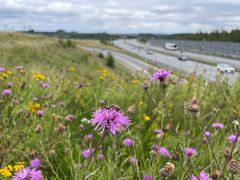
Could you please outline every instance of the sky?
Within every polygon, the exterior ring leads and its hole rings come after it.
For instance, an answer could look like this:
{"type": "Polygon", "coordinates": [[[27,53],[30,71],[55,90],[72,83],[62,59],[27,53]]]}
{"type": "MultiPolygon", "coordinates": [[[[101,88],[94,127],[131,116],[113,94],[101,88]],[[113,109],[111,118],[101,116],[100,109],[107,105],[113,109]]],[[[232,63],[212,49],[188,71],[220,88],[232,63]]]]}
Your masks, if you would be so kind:
{"type": "Polygon", "coordinates": [[[198,31],[208,32],[217,29],[231,30],[232,29],[240,28],[240,0],[0,0],[0,31],[12,31],[34,29],[40,31],[54,31],[59,29],[63,29],[67,31],[72,31],[88,33],[100,32],[115,33],[151,33],[168,34],[177,33],[200,32],[198,31]]]}

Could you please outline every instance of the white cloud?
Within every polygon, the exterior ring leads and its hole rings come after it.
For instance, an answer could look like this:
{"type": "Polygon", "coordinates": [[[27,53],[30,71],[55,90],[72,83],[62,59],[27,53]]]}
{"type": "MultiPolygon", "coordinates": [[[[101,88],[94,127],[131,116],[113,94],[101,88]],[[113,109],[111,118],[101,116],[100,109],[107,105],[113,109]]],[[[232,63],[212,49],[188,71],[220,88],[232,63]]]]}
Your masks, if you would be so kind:
{"type": "Polygon", "coordinates": [[[39,30],[56,30],[62,28],[70,31],[89,32],[101,32],[105,31],[114,33],[143,32],[168,33],[187,32],[195,32],[199,30],[208,31],[218,28],[225,28],[226,30],[234,28],[239,28],[240,16],[239,8],[240,6],[240,0],[235,0],[231,1],[225,0],[190,0],[140,0],[133,0],[129,1],[125,0],[33,0],[0,0],[0,19],[2,26],[0,30],[4,27],[11,29],[21,30],[25,26],[30,26],[39,30]]]}

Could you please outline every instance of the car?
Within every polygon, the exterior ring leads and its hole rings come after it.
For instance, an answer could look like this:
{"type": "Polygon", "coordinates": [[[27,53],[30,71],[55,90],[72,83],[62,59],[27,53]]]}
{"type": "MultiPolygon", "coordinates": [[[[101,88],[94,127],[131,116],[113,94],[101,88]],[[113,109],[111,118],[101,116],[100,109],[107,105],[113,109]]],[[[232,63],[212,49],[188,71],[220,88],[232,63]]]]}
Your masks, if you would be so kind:
{"type": "Polygon", "coordinates": [[[153,51],[147,51],[147,54],[153,55],[154,54],[153,51]]]}
{"type": "Polygon", "coordinates": [[[179,48],[178,44],[172,43],[166,43],[164,46],[165,49],[168,50],[176,51],[180,49],[179,48]]]}
{"type": "Polygon", "coordinates": [[[185,61],[187,60],[187,57],[181,54],[182,55],[178,56],[178,60],[185,61]]]}
{"type": "Polygon", "coordinates": [[[217,66],[217,70],[222,73],[235,73],[236,69],[233,67],[232,67],[228,64],[218,64],[217,66]]]}

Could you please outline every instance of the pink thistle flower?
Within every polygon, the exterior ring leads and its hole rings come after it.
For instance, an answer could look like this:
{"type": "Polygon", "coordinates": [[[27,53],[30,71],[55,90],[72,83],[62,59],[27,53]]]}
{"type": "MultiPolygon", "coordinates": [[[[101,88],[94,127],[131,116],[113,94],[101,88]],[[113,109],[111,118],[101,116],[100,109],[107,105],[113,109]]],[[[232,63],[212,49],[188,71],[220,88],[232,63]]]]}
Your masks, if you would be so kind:
{"type": "Polygon", "coordinates": [[[22,66],[16,66],[16,70],[21,70],[25,67],[22,66]]]}
{"type": "Polygon", "coordinates": [[[219,129],[223,129],[224,128],[224,124],[216,122],[212,124],[212,127],[219,129]]]}
{"type": "Polygon", "coordinates": [[[150,79],[150,80],[154,81],[159,80],[162,82],[166,80],[166,78],[171,74],[169,72],[164,69],[160,68],[157,72],[153,73],[150,79]]]}
{"type": "Polygon", "coordinates": [[[191,156],[195,155],[196,151],[194,148],[187,147],[189,148],[185,148],[184,151],[185,155],[188,157],[193,157],[191,156]]]}
{"type": "Polygon", "coordinates": [[[13,93],[12,92],[10,89],[7,89],[3,90],[1,94],[4,96],[9,96],[13,93]]]}
{"type": "Polygon", "coordinates": [[[96,126],[95,129],[98,129],[102,131],[103,132],[106,130],[110,131],[113,135],[115,135],[119,132],[124,130],[124,128],[130,124],[130,122],[127,116],[125,116],[119,111],[114,108],[100,108],[100,109],[93,113],[93,117],[91,120],[91,124],[96,126]]]}
{"type": "Polygon", "coordinates": [[[106,102],[104,101],[106,100],[100,100],[99,102],[100,106],[104,106],[106,102]]]}
{"type": "Polygon", "coordinates": [[[212,135],[211,132],[207,131],[206,130],[203,134],[204,138],[204,141],[207,141],[211,136],[212,135]]]}
{"type": "Polygon", "coordinates": [[[66,121],[70,123],[73,122],[74,118],[75,120],[75,116],[71,114],[70,114],[66,116],[65,119],[66,121]]]}
{"type": "Polygon", "coordinates": [[[153,180],[153,178],[151,176],[147,175],[143,177],[143,180],[153,180]]]}
{"type": "Polygon", "coordinates": [[[155,132],[154,133],[158,134],[163,132],[162,131],[161,129],[157,129],[153,131],[155,132]]]}
{"type": "Polygon", "coordinates": [[[40,170],[32,169],[31,169],[28,167],[21,169],[15,173],[15,174],[12,179],[13,180],[29,180],[27,179],[36,180],[41,180],[43,179],[42,174],[40,170]]]}
{"type": "Polygon", "coordinates": [[[159,152],[163,157],[170,157],[170,154],[168,150],[164,147],[160,147],[159,152]]]}
{"type": "Polygon", "coordinates": [[[42,162],[38,159],[35,159],[30,161],[30,165],[33,169],[34,168],[38,169],[40,167],[41,163],[42,162]]]}
{"type": "Polygon", "coordinates": [[[135,143],[134,142],[131,138],[127,138],[123,140],[123,145],[125,145],[127,147],[131,146],[135,143]]]}
{"type": "Polygon", "coordinates": [[[138,159],[134,157],[131,157],[129,160],[130,163],[133,164],[137,164],[138,163],[138,159]]]}
{"type": "Polygon", "coordinates": [[[94,151],[94,148],[90,149],[86,149],[82,151],[81,155],[86,159],[90,157],[91,153],[95,152],[94,151]]]}
{"type": "Polygon", "coordinates": [[[104,159],[104,155],[103,154],[99,154],[97,157],[97,160],[102,161],[104,159]]]}
{"type": "Polygon", "coordinates": [[[8,89],[9,88],[13,87],[13,83],[12,82],[8,82],[7,85],[8,89]]]}
{"type": "Polygon", "coordinates": [[[39,84],[43,89],[46,89],[50,87],[51,86],[47,83],[42,82],[44,81],[40,81],[39,84]]]}
{"type": "Polygon", "coordinates": [[[44,89],[46,89],[50,87],[50,85],[46,83],[44,83],[40,86],[44,89]]]}
{"type": "Polygon", "coordinates": [[[91,141],[93,139],[93,135],[92,134],[88,134],[84,136],[84,139],[87,141],[91,141]]]}
{"type": "Polygon", "coordinates": [[[15,174],[12,179],[13,180],[22,180],[29,179],[31,174],[31,169],[28,167],[21,169],[15,173],[15,174]]]}
{"type": "Polygon", "coordinates": [[[39,124],[38,124],[35,129],[36,134],[37,133],[41,133],[43,129],[41,125],[39,124]]]}
{"type": "Polygon", "coordinates": [[[208,174],[203,171],[201,171],[199,175],[199,180],[210,180],[210,178],[208,174]]]}
{"type": "Polygon", "coordinates": [[[238,135],[231,134],[230,136],[229,134],[228,141],[230,143],[232,143],[238,141],[236,142],[240,141],[240,135],[236,136],[238,135]]]}
{"type": "Polygon", "coordinates": [[[84,129],[84,125],[82,124],[80,124],[79,127],[79,129],[84,129]]]}
{"type": "Polygon", "coordinates": [[[0,72],[5,72],[7,70],[3,67],[0,67],[0,72]]]}
{"type": "Polygon", "coordinates": [[[40,170],[32,169],[31,172],[31,180],[43,180],[42,172],[40,170]]]}
{"type": "Polygon", "coordinates": [[[36,113],[37,115],[41,117],[42,116],[44,115],[44,111],[42,110],[38,110],[36,113]]]}
{"type": "Polygon", "coordinates": [[[193,174],[190,178],[190,180],[197,180],[199,179],[195,176],[193,174]]]}
{"type": "Polygon", "coordinates": [[[153,144],[151,147],[151,154],[156,155],[159,151],[159,146],[157,144],[153,144]]]}

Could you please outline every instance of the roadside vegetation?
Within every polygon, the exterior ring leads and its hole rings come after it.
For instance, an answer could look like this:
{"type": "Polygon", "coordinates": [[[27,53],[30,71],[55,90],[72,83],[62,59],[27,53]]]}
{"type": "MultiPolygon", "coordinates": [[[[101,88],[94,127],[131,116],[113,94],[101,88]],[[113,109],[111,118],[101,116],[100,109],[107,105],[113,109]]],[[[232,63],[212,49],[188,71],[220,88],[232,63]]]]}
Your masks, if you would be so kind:
{"type": "Polygon", "coordinates": [[[134,74],[128,72],[110,57],[105,57],[101,54],[90,53],[81,49],[79,41],[61,41],[57,39],[42,36],[4,33],[0,35],[0,139],[0,179],[13,179],[17,180],[30,179],[41,180],[98,179],[142,179],[146,180],[157,179],[181,179],[185,180],[230,179],[240,179],[240,130],[239,126],[240,114],[240,83],[238,79],[234,85],[229,86],[226,79],[206,83],[204,79],[198,78],[193,75],[180,75],[176,79],[170,75],[175,73],[161,68],[157,71],[149,68],[149,76],[140,76],[141,72],[134,74]]]}

